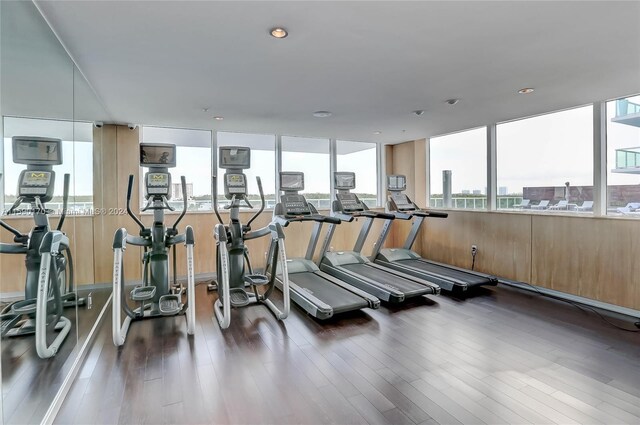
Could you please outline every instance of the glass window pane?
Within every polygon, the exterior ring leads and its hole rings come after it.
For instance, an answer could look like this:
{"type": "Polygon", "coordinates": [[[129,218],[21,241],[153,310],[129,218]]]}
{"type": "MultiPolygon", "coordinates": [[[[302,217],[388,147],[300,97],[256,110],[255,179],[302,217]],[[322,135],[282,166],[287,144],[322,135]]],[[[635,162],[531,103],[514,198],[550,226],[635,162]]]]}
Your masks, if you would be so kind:
{"type": "Polygon", "coordinates": [[[581,107],[501,124],[497,125],[497,181],[499,189],[498,209],[588,212],[592,211],[593,193],[593,106],[581,107]]]}
{"type": "MultiPolygon", "coordinates": [[[[273,208],[275,204],[275,136],[271,135],[236,133],[223,132],[217,132],[217,147],[224,146],[238,146],[249,147],[251,150],[251,162],[250,169],[243,171],[247,177],[247,181],[249,194],[248,199],[256,209],[260,207],[260,200],[256,177],[260,177],[266,202],[266,208],[273,208]]],[[[225,170],[218,168],[218,199],[219,205],[224,205],[229,202],[225,198],[222,178],[225,170]]]]}
{"type": "Polygon", "coordinates": [[[640,218],[640,95],[628,98],[611,101],[607,103],[607,165],[608,172],[607,205],[607,214],[640,218]]]}
{"type": "MultiPolygon", "coordinates": [[[[142,141],[146,143],[164,143],[176,145],[176,167],[169,168],[173,187],[172,192],[172,197],[169,203],[178,211],[182,209],[182,202],[181,175],[186,177],[188,207],[188,211],[211,211],[212,205],[211,174],[212,176],[211,131],[186,129],[167,128],[144,126],[142,130],[142,141]]],[[[147,202],[141,196],[141,207],[147,202]]],[[[142,184],[143,173],[141,173],[140,184],[142,184]]]]}
{"type": "Polygon", "coordinates": [[[377,154],[376,143],[343,141],[337,140],[337,171],[348,171],[356,173],[356,190],[354,191],[363,202],[369,207],[375,207],[378,205],[377,198],[377,154]]]}
{"type": "Polygon", "coordinates": [[[304,172],[305,176],[305,190],[301,192],[304,193],[307,200],[319,209],[330,209],[331,196],[330,195],[330,164],[329,143],[329,139],[323,139],[296,137],[282,136],[282,171],[295,171],[304,172]]]}
{"type": "Polygon", "coordinates": [[[431,138],[429,143],[430,149],[430,195],[429,206],[435,208],[486,209],[486,127],[431,138]],[[445,199],[445,189],[444,185],[448,180],[451,185],[451,200],[445,199]],[[446,173],[449,178],[444,178],[444,171],[451,171],[446,173]]]}

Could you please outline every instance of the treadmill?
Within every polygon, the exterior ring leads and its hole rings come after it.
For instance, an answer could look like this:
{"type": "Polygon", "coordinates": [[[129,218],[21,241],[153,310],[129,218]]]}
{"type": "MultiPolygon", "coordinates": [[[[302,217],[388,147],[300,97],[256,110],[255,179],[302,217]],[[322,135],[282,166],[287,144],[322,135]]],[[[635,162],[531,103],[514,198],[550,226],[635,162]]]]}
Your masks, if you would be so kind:
{"type": "MultiPolygon", "coordinates": [[[[340,224],[340,220],[332,217],[320,215],[313,205],[308,203],[303,195],[297,192],[304,189],[304,174],[300,172],[280,172],[280,187],[283,191],[280,202],[276,204],[274,211],[274,221],[278,222],[285,228],[292,222],[313,221],[315,224],[305,257],[287,260],[290,294],[291,299],[313,317],[323,320],[340,313],[367,308],[379,308],[380,300],[373,296],[321,271],[313,261],[313,257],[320,235],[321,230],[324,223],[340,224]]],[[[276,286],[281,290],[282,282],[276,273],[276,286]]]]}
{"type": "Polygon", "coordinates": [[[350,190],[355,188],[355,173],[349,172],[334,172],[334,180],[336,192],[336,200],[332,202],[333,215],[342,221],[351,222],[358,218],[364,218],[364,223],[352,251],[329,252],[330,245],[336,226],[335,222],[329,224],[322,251],[323,255],[320,265],[321,270],[389,303],[400,303],[409,298],[432,294],[439,294],[440,290],[439,286],[427,279],[413,276],[403,271],[390,269],[374,263],[364,256],[361,251],[375,219],[392,220],[396,217],[392,214],[372,211],[350,190]]]}
{"type": "Polygon", "coordinates": [[[380,248],[384,243],[389,233],[392,223],[390,219],[385,222],[382,231],[374,248],[372,258],[374,262],[391,270],[401,271],[420,278],[427,279],[436,283],[445,291],[456,292],[464,292],[474,287],[489,285],[495,286],[498,282],[498,277],[424,259],[410,249],[413,245],[425,218],[448,218],[448,213],[422,210],[403,193],[406,188],[406,177],[402,175],[388,175],[387,180],[387,188],[390,193],[387,209],[393,214],[395,219],[413,220],[411,230],[402,248],[380,248]]]}

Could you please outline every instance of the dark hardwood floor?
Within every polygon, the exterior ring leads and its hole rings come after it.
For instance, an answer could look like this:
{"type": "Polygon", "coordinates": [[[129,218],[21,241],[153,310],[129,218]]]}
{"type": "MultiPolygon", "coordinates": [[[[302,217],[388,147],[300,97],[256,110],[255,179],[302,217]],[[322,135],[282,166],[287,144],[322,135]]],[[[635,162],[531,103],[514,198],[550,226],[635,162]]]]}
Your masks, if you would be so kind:
{"type": "MultiPolygon", "coordinates": [[[[2,364],[2,400],[4,424],[39,423],[48,409],[71,365],[70,355],[76,347],[77,340],[84,341],[109,295],[110,289],[92,289],[88,291],[80,291],[79,296],[86,297],[88,292],[92,293],[92,308],[88,309],[84,306],[78,307],[78,322],[73,308],[65,309],[65,316],[71,320],[72,326],[69,334],[55,357],[48,359],[42,359],[38,357],[35,347],[35,335],[2,339],[1,344],[0,356],[2,364]]],[[[55,337],[55,332],[51,332],[48,339],[49,343],[55,337]]]]}
{"type": "Polygon", "coordinates": [[[184,316],[133,323],[124,347],[117,350],[111,342],[111,323],[107,319],[56,420],[60,423],[90,424],[95,423],[166,423],[381,424],[608,423],[640,424],[640,335],[619,331],[601,322],[596,316],[560,302],[506,287],[479,290],[476,296],[461,300],[444,296],[422,299],[404,306],[352,313],[324,323],[315,321],[296,308],[284,323],[279,323],[264,306],[235,310],[229,330],[222,332],[212,318],[213,294],[207,294],[204,284],[198,287],[196,336],[187,338],[184,316]]]}

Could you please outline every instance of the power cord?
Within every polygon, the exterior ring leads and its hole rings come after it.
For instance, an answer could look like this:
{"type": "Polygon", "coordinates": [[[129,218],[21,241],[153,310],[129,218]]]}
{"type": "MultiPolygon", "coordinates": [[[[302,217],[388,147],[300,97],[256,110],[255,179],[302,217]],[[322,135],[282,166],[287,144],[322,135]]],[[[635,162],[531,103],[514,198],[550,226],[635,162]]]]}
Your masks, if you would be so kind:
{"type": "Polygon", "coordinates": [[[476,256],[478,252],[478,249],[476,245],[472,245],[471,249],[472,261],[471,270],[474,271],[476,256]]]}
{"type": "Polygon", "coordinates": [[[569,300],[553,295],[542,292],[537,287],[526,282],[517,282],[527,286],[533,289],[537,293],[543,296],[557,300],[571,305],[577,308],[582,311],[587,312],[591,312],[597,315],[602,321],[611,326],[619,330],[627,332],[636,333],[640,332],[640,321],[635,322],[634,325],[639,329],[631,329],[620,326],[614,323],[609,320],[596,309],[592,307],[588,306],[569,300]]]}

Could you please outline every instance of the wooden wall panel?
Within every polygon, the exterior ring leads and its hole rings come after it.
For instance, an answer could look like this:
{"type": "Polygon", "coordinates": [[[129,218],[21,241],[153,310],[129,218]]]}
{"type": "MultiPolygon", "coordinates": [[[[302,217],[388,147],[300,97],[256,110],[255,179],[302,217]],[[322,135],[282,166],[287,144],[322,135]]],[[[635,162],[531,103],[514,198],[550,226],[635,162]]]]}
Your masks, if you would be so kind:
{"type": "Polygon", "coordinates": [[[532,217],[533,223],[533,254],[532,283],[552,289],[631,308],[640,309],[640,232],[640,226],[634,220],[622,220],[599,218],[584,218],[536,215],[532,217]]]}
{"type": "Polygon", "coordinates": [[[393,146],[392,165],[392,174],[403,174],[407,176],[407,188],[406,193],[411,199],[415,199],[415,177],[416,173],[415,158],[415,141],[395,145],[393,146]]]}
{"type": "MultiPolygon", "coordinates": [[[[70,239],[71,248],[75,269],[75,282],[79,285],[92,283],[94,270],[93,255],[91,248],[93,242],[92,225],[92,216],[82,216],[72,217],[68,216],[65,222],[63,230],[70,239]]],[[[0,273],[1,278],[0,293],[23,293],[26,274],[24,261],[25,255],[0,255],[0,273]]],[[[24,233],[28,233],[33,226],[33,218],[26,218],[2,217],[7,223],[24,233]]],[[[7,243],[13,243],[13,235],[3,229],[0,233],[0,242],[7,243]]],[[[53,229],[57,226],[60,217],[51,217],[50,221],[53,229]]]]}
{"type": "Polygon", "coordinates": [[[497,213],[486,213],[459,211],[449,211],[449,217],[445,219],[427,219],[421,232],[422,248],[418,253],[429,259],[466,268],[471,268],[471,244],[478,245],[478,253],[476,259],[476,270],[497,275],[505,278],[529,282],[531,267],[531,221],[529,216],[525,215],[497,213]]]}

